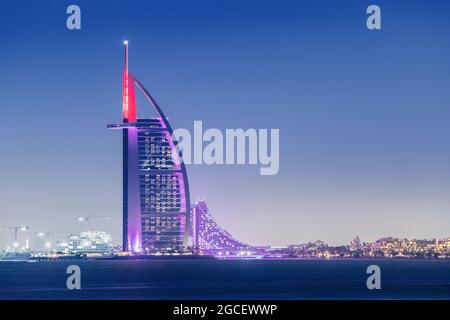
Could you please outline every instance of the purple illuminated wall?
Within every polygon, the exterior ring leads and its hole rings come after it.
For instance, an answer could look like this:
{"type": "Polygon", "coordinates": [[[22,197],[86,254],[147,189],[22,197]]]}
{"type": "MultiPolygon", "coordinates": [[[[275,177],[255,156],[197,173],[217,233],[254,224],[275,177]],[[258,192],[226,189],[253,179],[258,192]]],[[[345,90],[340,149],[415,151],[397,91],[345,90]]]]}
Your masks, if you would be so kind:
{"type": "Polygon", "coordinates": [[[128,171],[126,185],[124,182],[124,188],[127,188],[127,212],[123,214],[127,214],[127,235],[128,251],[140,252],[142,248],[141,213],[140,207],[139,180],[138,151],[137,138],[137,128],[131,127],[127,129],[124,129],[128,131],[128,141],[127,145],[128,159],[128,171]]]}

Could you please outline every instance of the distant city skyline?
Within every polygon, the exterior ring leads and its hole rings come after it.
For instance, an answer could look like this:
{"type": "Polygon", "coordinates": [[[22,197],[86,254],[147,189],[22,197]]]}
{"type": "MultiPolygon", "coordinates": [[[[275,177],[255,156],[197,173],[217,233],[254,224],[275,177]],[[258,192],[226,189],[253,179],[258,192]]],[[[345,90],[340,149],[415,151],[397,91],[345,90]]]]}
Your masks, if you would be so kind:
{"type": "MultiPolygon", "coordinates": [[[[3,1],[0,5],[0,35],[7,45],[0,52],[2,129],[0,179],[0,226],[30,225],[35,232],[84,230],[77,220],[78,216],[110,216],[112,220],[93,223],[91,227],[111,233],[116,243],[121,243],[122,187],[121,138],[111,136],[103,124],[119,120],[121,103],[122,41],[128,38],[133,47],[132,68],[155,96],[175,128],[191,128],[196,119],[213,128],[280,128],[280,170],[276,176],[260,176],[258,166],[222,166],[188,165],[192,202],[205,197],[214,219],[238,240],[251,245],[285,245],[321,240],[333,245],[348,243],[358,234],[363,242],[389,236],[404,238],[445,238],[450,236],[450,92],[450,40],[449,2],[437,1],[431,6],[424,0],[408,0],[408,6],[394,1],[376,1],[383,11],[383,30],[370,32],[365,25],[367,1],[261,1],[256,2],[198,1],[189,4],[182,1],[111,1],[106,3],[77,0],[82,12],[82,30],[70,31],[65,28],[65,4],[52,1],[22,4],[15,1],[3,1]]],[[[0,246],[11,240],[10,231],[0,231],[0,246]]]]}

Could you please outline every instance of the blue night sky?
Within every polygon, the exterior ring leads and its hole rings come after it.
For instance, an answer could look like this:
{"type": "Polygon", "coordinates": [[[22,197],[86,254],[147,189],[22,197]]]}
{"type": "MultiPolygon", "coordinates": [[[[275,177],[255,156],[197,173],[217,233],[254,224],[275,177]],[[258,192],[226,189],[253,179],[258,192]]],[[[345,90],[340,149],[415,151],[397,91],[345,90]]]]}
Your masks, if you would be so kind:
{"type": "MultiPolygon", "coordinates": [[[[205,128],[280,128],[280,172],[274,176],[260,176],[258,166],[188,166],[193,201],[205,197],[214,218],[238,239],[251,244],[283,245],[321,239],[331,244],[347,243],[358,234],[366,242],[385,236],[440,238],[450,236],[450,3],[446,1],[351,0],[265,1],[198,1],[19,1],[1,0],[0,5],[0,68],[1,124],[0,209],[1,225],[30,225],[34,231],[80,230],[76,216],[111,216],[114,220],[92,225],[110,232],[120,242],[122,195],[121,134],[106,129],[106,123],[121,121],[121,73],[123,65],[123,39],[130,40],[130,69],[152,93],[171,120],[173,127],[192,129],[194,120],[202,120],[205,128]],[[366,7],[377,3],[382,9],[382,31],[369,31],[366,27],[366,7]],[[82,31],[69,31],[66,27],[66,7],[78,3],[82,12],[82,31]]],[[[2,244],[12,236],[1,230],[2,244]]],[[[150,107],[140,104],[140,110],[150,107]]]]}

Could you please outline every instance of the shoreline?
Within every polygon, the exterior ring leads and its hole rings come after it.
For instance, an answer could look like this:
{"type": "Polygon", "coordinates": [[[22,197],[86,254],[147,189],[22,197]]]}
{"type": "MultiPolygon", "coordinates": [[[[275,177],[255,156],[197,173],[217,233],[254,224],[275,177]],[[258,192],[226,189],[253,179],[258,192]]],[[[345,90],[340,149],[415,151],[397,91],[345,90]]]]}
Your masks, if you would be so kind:
{"type": "Polygon", "coordinates": [[[91,257],[71,257],[49,258],[14,259],[8,260],[7,259],[3,260],[0,259],[0,263],[5,262],[25,262],[29,263],[44,262],[60,262],[83,261],[89,262],[106,261],[190,261],[203,261],[201,260],[210,261],[306,261],[304,262],[311,261],[333,262],[344,261],[377,261],[416,262],[443,262],[450,261],[450,259],[424,258],[372,258],[368,257],[360,258],[286,258],[238,258],[240,257],[232,258],[219,258],[212,256],[186,256],[182,257],[178,256],[139,256],[137,257],[109,257],[105,258],[91,257]]]}

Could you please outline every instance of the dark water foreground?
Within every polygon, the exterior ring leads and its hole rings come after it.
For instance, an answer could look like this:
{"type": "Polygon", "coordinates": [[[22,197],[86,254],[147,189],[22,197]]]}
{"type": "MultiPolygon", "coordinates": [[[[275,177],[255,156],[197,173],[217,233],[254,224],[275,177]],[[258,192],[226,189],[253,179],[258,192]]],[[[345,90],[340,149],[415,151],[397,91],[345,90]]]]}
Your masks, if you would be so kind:
{"type": "Polygon", "coordinates": [[[304,261],[280,260],[276,261],[256,260],[234,261],[200,260],[144,260],[142,261],[86,261],[64,262],[0,262],[0,299],[450,299],[450,261],[339,260],[319,261],[304,261]],[[380,265],[382,274],[382,289],[377,291],[369,291],[366,286],[366,267],[372,264],[380,265]],[[81,290],[68,290],[66,286],[67,275],[66,270],[70,264],[77,264],[81,269],[81,290]]]}

